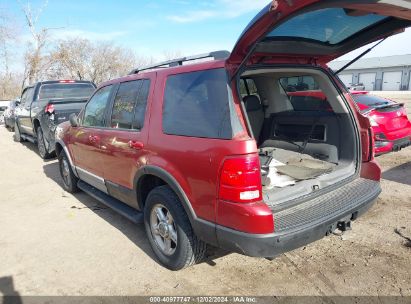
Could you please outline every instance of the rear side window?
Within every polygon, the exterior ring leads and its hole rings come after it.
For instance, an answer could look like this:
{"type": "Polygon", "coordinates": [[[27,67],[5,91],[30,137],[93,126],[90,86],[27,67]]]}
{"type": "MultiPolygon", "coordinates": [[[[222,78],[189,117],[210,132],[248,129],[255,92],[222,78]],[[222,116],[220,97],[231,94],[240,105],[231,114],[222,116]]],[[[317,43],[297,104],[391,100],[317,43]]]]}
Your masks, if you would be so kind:
{"type": "Polygon", "coordinates": [[[111,128],[130,129],[135,129],[139,130],[143,127],[150,81],[148,80],[138,80],[122,83],[121,83],[115,98],[111,119],[111,128]]]}
{"type": "Polygon", "coordinates": [[[288,96],[294,110],[297,111],[326,111],[333,112],[332,108],[327,99],[326,95],[324,94],[316,80],[312,76],[308,76],[300,75],[302,76],[297,76],[280,78],[279,82],[282,87],[288,96]]]}
{"type": "Polygon", "coordinates": [[[242,78],[240,82],[240,89],[241,97],[244,98],[244,97],[254,95],[259,97],[260,99],[256,85],[253,79],[242,78]]]}
{"type": "Polygon", "coordinates": [[[165,134],[197,137],[223,139],[230,139],[242,129],[237,115],[235,112],[231,91],[228,86],[227,72],[223,69],[214,69],[210,70],[187,73],[171,76],[168,79],[166,85],[163,112],[163,130],[165,134]]]}
{"type": "Polygon", "coordinates": [[[104,119],[105,115],[105,111],[109,101],[112,86],[111,85],[102,88],[96,92],[87,104],[85,109],[84,114],[83,126],[90,127],[105,127],[105,121],[104,119]]]}

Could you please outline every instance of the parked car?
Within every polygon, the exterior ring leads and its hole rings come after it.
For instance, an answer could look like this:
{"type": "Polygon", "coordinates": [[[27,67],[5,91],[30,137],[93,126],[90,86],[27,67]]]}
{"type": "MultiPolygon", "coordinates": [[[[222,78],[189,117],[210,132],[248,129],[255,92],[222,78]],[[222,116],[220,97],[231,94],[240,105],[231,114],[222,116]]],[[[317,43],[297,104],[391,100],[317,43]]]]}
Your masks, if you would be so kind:
{"type": "Polygon", "coordinates": [[[374,132],[375,147],[374,151],[378,155],[394,151],[398,151],[411,145],[411,123],[408,118],[405,106],[403,103],[398,103],[392,100],[373,95],[366,91],[352,91],[351,93],[362,113],[369,118],[374,132]]]}
{"type": "Polygon", "coordinates": [[[91,82],[87,81],[62,80],[50,81],[39,82],[31,86],[25,88],[22,93],[20,106],[15,111],[14,137],[15,141],[20,142],[26,140],[37,144],[40,156],[44,159],[51,157],[54,153],[55,141],[54,137],[56,126],[61,123],[68,120],[70,114],[79,112],[95,89],[95,85],[91,82]]]}
{"type": "Polygon", "coordinates": [[[348,86],[348,90],[353,91],[364,91],[365,89],[365,88],[364,84],[360,83],[356,83],[358,84],[350,84],[352,85],[348,86]]]}
{"type": "Polygon", "coordinates": [[[3,100],[5,101],[0,101],[0,125],[4,124],[4,113],[6,110],[8,106],[9,102],[10,101],[3,100]]]}
{"type": "Polygon", "coordinates": [[[3,114],[4,116],[4,121],[5,127],[9,130],[14,131],[15,117],[15,110],[20,101],[16,100],[12,100],[14,101],[9,101],[6,109],[3,114]]]}
{"type": "Polygon", "coordinates": [[[356,48],[393,34],[410,25],[411,13],[396,2],[374,1],[307,1],[273,1],[246,27],[230,55],[220,52],[194,57],[182,58],[135,70],[128,76],[101,84],[78,116],[72,114],[70,121],[59,126],[56,131],[56,146],[64,190],[71,192],[82,190],[135,222],[144,222],[147,236],[153,250],[161,263],[170,269],[181,269],[202,260],[209,245],[254,257],[272,257],[322,238],[337,228],[344,230],[371,206],[381,191],[380,185],[381,171],[373,155],[373,132],[368,118],[360,113],[351,95],[326,64],[330,61],[356,48]],[[305,77],[305,84],[316,82],[326,98],[332,110],[322,111],[295,110],[283,88],[282,78],[305,77]],[[203,59],[213,57],[211,61],[189,64],[190,60],[203,59]]]}

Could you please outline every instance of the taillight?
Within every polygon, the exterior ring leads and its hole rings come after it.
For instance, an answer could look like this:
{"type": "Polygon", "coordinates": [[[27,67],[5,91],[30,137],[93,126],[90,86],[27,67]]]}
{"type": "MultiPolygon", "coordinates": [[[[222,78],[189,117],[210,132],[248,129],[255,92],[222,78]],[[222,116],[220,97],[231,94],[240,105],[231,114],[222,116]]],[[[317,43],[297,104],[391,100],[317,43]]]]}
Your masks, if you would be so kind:
{"type": "Polygon", "coordinates": [[[60,80],[59,83],[75,83],[75,81],[73,80],[60,80]]]}
{"type": "Polygon", "coordinates": [[[246,156],[236,157],[226,159],[223,164],[220,177],[219,199],[239,203],[249,203],[259,201],[262,199],[262,188],[260,168],[260,162],[257,155],[250,155],[246,156]]]}
{"type": "Polygon", "coordinates": [[[52,104],[47,104],[45,108],[45,113],[49,113],[50,114],[54,113],[54,105],[52,104]]]}

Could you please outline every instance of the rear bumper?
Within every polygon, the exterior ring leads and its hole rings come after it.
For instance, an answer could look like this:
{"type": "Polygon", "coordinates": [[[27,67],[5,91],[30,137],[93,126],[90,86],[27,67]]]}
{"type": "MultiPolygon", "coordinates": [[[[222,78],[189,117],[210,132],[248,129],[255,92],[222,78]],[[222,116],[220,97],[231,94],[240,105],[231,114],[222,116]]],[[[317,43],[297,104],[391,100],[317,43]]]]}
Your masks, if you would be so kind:
{"type": "Polygon", "coordinates": [[[406,137],[396,140],[390,141],[388,140],[384,141],[378,140],[380,141],[375,141],[375,154],[378,155],[391,152],[396,152],[411,145],[411,137],[406,137]]]}
{"type": "MultiPolygon", "coordinates": [[[[278,213],[280,223],[276,227],[276,232],[271,234],[252,234],[240,232],[235,230],[220,226],[216,227],[217,238],[219,247],[235,252],[254,257],[273,257],[285,252],[290,251],[320,239],[336,229],[338,223],[342,221],[349,221],[354,220],[366,212],[373,204],[381,191],[379,182],[362,179],[358,180],[352,186],[354,195],[347,197],[347,201],[341,202],[338,210],[326,210],[326,213],[321,213],[320,218],[313,216],[313,210],[318,213],[323,204],[334,205],[336,206],[336,201],[340,200],[340,197],[334,196],[331,192],[323,196],[278,213]],[[299,222],[300,224],[293,223],[293,217],[299,220],[301,215],[307,215],[309,222],[303,220],[299,222]],[[358,186],[362,181],[367,184],[362,188],[358,186]],[[359,190],[360,188],[364,190],[360,194],[359,190]]],[[[350,185],[344,187],[346,191],[350,191],[350,185]]],[[[276,221],[276,214],[274,214],[274,221],[276,221]]],[[[338,189],[332,192],[340,191],[338,189]]]]}

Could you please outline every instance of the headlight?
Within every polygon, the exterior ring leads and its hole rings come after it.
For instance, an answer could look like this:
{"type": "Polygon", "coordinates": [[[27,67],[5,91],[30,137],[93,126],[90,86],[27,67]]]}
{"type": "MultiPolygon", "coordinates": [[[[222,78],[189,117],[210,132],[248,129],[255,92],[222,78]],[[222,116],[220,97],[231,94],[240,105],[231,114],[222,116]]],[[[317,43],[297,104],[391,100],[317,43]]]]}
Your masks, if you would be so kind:
{"type": "Polygon", "coordinates": [[[59,126],[57,126],[55,132],[55,138],[58,139],[62,139],[64,134],[64,129],[59,126]]]}
{"type": "Polygon", "coordinates": [[[373,117],[368,117],[370,121],[372,127],[378,127],[379,125],[378,124],[373,117]]]}

